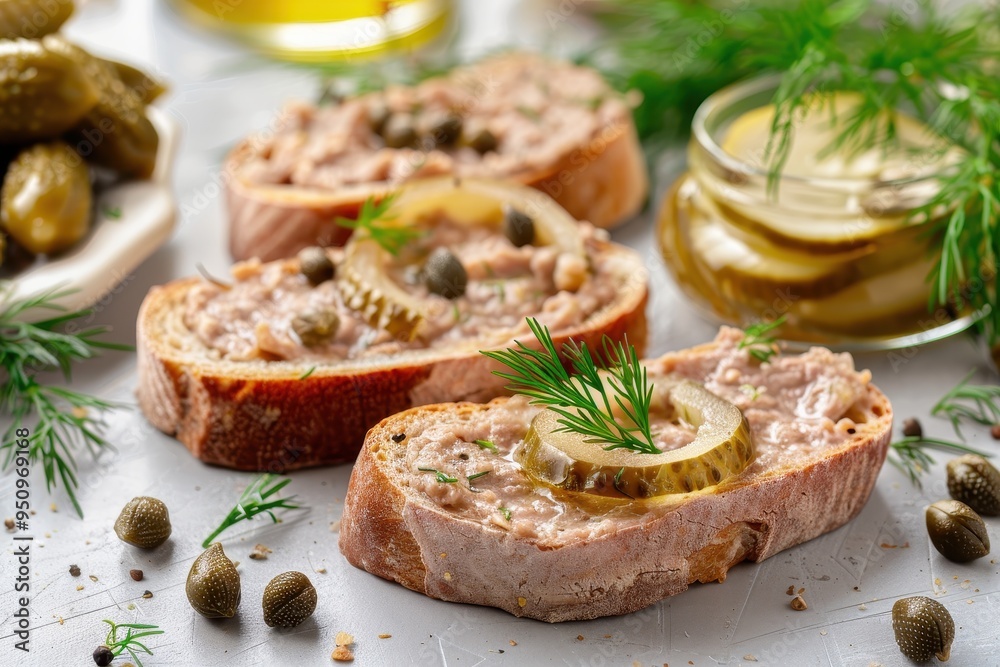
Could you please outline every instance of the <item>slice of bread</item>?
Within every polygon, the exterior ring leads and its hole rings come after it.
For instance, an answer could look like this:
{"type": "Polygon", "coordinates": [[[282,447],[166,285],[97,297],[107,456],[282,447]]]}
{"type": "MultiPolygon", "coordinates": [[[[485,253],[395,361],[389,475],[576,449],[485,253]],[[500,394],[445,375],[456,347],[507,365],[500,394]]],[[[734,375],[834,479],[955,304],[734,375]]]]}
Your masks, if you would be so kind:
{"type": "MultiPolygon", "coordinates": [[[[528,330],[522,316],[507,329],[497,320],[478,336],[452,336],[447,344],[427,345],[389,341],[391,352],[329,357],[320,356],[273,358],[263,346],[240,359],[225,355],[212,345],[191,313],[211,308],[213,294],[227,290],[201,278],[185,278],[151,290],[141,308],[137,323],[139,385],[137,391],[140,408],[157,428],[180,439],[199,460],[239,470],[280,471],[354,460],[368,429],[390,414],[418,405],[457,400],[483,401],[504,394],[504,381],[491,373],[497,365],[480,353],[480,349],[504,348],[528,330]]],[[[606,240],[606,236],[581,223],[587,262],[594,268],[587,280],[601,288],[590,292],[583,310],[585,284],[578,292],[558,291],[544,303],[558,306],[560,313],[543,306],[537,316],[544,320],[579,308],[582,318],[552,332],[557,342],[571,337],[597,345],[605,334],[619,341],[625,337],[641,349],[646,341],[646,275],[638,253],[606,240]],[[594,294],[614,294],[611,300],[596,300],[594,294]]],[[[224,324],[233,330],[258,325],[282,327],[296,314],[295,295],[281,285],[267,293],[267,303],[239,301],[224,324]]],[[[241,280],[267,281],[277,276],[316,296],[300,273],[298,258],[265,264],[250,262],[233,268],[237,288],[241,280]]],[[[341,328],[356,331],[358,340],[387,334],[341,312],[341,328]]],[[[327,281],[322,298],[341,303],[337,282],[327,281]]],[[[344,253],[333,248],[327,252],[335,258],[344,253]]],[[[515,298],[508,287],[507,304],[515,298]]]]}
{"type": "Polygon", "coordinates": [[[511,458],[538,409],[522,397],[497,399],[485,405],[466,403],[426,406],[389,417],[369,432],[351,477],[341,524],[340,549],[353,565],[429,596],[450,601],[498,607],[515,615],[554,622],[629,613],[681,592],[694,582],[723,581],[729,568],[744,560],[758,561],[843,525],[857,514],[867,501],[887,452],[892,423],[892,406],[864,372],[855,373],[852,358],[817,347],[803,355],[777,356],[770,364],[757,364],[738,345],[742,333],[724,328],[715,342],[646,362],[652,381],[669,374],[693,379],[742,408],[749,422],[758,454],[746,470],[702,491],[643,500],[597,501],[593,496],[554,489],[534,483],[511,458]],[[481,448],[475,440],[490,440],[498,451],[481,448]],[[439,482],[434,469],[458,482],[439,482]]]}
{"type": "Polygon", "coordinates": [[[354,218],[368,196],[380,197],[405,181],[439,175],[505,179],[532,186],[547,193],[576,218],[608,229],[634,216],[645,202],[649,184],[629,105],[592,70],[526,53],[509,53],[410,87],[396,87],[346,100],[334,106],[288,105],[268,129],[241,142],[229,156],[224,170],[231,253],[236,260],[257,257],[265,261],[289,257],[307,245],[342,245],[350,232],[334,222],[339,217],[354,218]],[[466,128],[488,129],[497,139],[496,150],[481,154],[463,144],[388,148],[368,122],[372,108],[386,106],[402,115],[415,108],[416,124],[449,113],[461,118],[466,128]]]}

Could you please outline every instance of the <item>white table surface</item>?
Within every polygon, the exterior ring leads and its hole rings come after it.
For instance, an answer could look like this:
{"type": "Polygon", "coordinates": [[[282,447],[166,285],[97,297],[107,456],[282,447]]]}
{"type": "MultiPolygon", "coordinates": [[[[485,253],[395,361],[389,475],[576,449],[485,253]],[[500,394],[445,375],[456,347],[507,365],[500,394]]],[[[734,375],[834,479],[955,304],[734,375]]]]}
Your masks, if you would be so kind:
{"type": "MultiPolygon", "coordinates": [[[[923,523],[923,506],[946,496],[942,455],[921,491],[887,465],[863,514],[843,528],[760,563],[735,566],[724,584],[696,585],[685,593],[628,616],[554,625],[512,617],[498,610],[445,603],[425,597],[351,567],[338,552],[336,531],[351,466],[294,472],[292,487],[311,508],[274,525],[258,520],[227,531],[222,540],[228,554],[241,562],[243,601],[237,618],[222,622],[203,619],[188,606],[182,586],[201,539],[219,522],[251,476],[199,464],[180,444],[152,429],[135,409],[115,412],[107,435],[116,448],[95,462],[80,454],[81,500],[87,519],[77,519],[64,495],[47,496],[40,470],[34,471],[34,499],[30,655],[13,649],[14,558],[4,557],[0,569],[0,665],[92,665],[90,654],[106,633],[101,619],[158,623],[167,633],[148,641],[154,652],[145,665],[327,665],[339,630],[355,635],[356,665],[662,665],[765,664],[887,666],[909,664],[894,645],[889,613],[895,599],[909,595],[933,595],[950,609],[958,629],[951,665],[1000,665],[1000,565],[989,557],[965,566],[944,561],[929,545],[923,523]],[[316,615],[295,630],[275,631],[262,624],[260,594],[271,577],[288,569],[306,572],[319,591],[316,615]],[[122,505],[136,494],[157,496],[169,505],[175,533],[166,545],[147,554],[117,540],[111,526],[122,505]],[[804,588],[808,611],[792,611],[785,590],[791,585],[804,588]],[[266,544],[275,552],[264,562],[247,558],[254,543],[266,544]],[[145,571],[142,583],[129,579],[131,567],[145,571]],[[69,565],[78,564],[83,576],[70,577],[69,565]]],[[[183,136],[174,179],[180,215],[176,236],[98,305],[92,321],[113,326],[112,340],[131,344],[138,306],[150,286],[193,272],[198,262],[219,275],[227,269],[223,206],[214,177],[228,146],[263,124],[287,97],[315,95],[314,76],[291,67],[266,63],[179,20],[169,8],[149,0],[91,0],[68,29],[72,36],[96,50],[146,64],[173,83],[164,107],[181,125],[183,136]]],[[[892,400],[898,417],[921,416],[928,434],[951,437],[949,424],[926,416],[939,395],[976,367],[981,381],[993,381],[980,350],[966,336],[925,348],[859,356],[892,400]]],[[[650,355],[703,342],[715,333],[677,293],[652,247],[649,219],[639,219],[614,234],[615,238],[642,250],[652,274],[650,355]]],[[[471,50],[506,42],[550,43],[554,38],[542,9],[514,0],[483,2],[465,2],[463,43],[471,50]]],[[[77,368],[75,386],[134,405],[135,355],[112,353],[77,368]]],[[[5,475],[0,488],[0,517],[13,516],[12,476],[5,475]]],[[[972,445],[1000,451],[983,428],[966,429],[972,445]]],[[[1000,542],[1000,519],[986,520],[996,542],[1000,542]]],[[[4,551],[14,552],[12,534],[0,532],[4,551]]]]}

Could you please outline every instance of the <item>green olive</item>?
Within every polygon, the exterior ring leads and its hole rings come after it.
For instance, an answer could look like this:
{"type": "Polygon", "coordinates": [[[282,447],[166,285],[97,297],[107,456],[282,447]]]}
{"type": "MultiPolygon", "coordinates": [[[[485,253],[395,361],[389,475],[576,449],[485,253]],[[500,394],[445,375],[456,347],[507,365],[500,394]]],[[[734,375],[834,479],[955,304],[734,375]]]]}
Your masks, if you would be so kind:
{"type": "Polygon", "coordinates": [[[137,547],[147,549],[158,547],[168,539],[172,531],[168,509],[163,502],[155,498],[144,496],[139,496],[129,501],[122,510],[114,525],[115,532],[122,541],[137,547]]]}
{"type": "Polygon", "coordinates": [[[468,278],[466,270],[458,258],[445,248],[439,247],[433,251],[424,266],[424,280],[427,287],[430,292],[449,299],[454,299],[464,295],[467,286],[468,278]]]}
{"type": "Polygon", "coordinates": [[[121,79],[111,65],[94,57],[82,49],[70,43],[59,35],[49,35],[43,41],[46,48],[78,63],[99,91],[97,104],[82,119],[67,136],[68,140],[81,155],[90,162],[113,170],[126,177],[148,178],[154,170],[159,141],[158,134],[146,115],[143,102],[121,79]]]}
{"type": "Polygon", "coordinates": [[[504,207],[503,230],[505,235],[515,247],[520,247],[532,244],[535,236],[535,227],[533,219],[523,212],[511,206],[504,207]]]}
{"type": "Polygon", "coordinates": [[[36,39],[58,31],[75,10],[73,0],[50,0],[43,2],[36,0],[0,0],[0,38],[12,39],[19,38],[36,39]]]}
{"type": "Polygon", "coordinates": [[[340,322],[338,315],[332,310],[312,310],[296,315],[291,322],[291,326],[303,345],[310,347],[318,346],[328,342],[336,335],[340,322]]]}
{"type": "Polygon", "coordinates": [[[314,612],[317,605],[317,591],[304,573],[292,571],[283,573],[273,578],[267,585],[263,593],[262,604],[265,623],[270,627],[288,628],[297,626],[305,620],[314,612]]]}
{"type": "Polygon", "coordinates": [[[947,482],[949,493],[953,499],[963,502],[981,515],[992,516],[1000,516],[1000,472],[984,458],[977,455],[968,454],[949,461],[947,465],[947,482]]]}
{"type": "Polygon", "coordinates": [[[990,545],[986,527],[981,517],[969,506],[956,500],[943,500],[930,505],[926,512],[926,523],[929,536],[933,545],[946,559],[960,563],[967,562],[983,557],[989,553],[990,545]]]}
{"type": "Polygon", "coordinates": [[[414,124],[413,119],[409,114],[395,113],[390,116],[385,123],[381,133],[386,146],[390,148],[416,148],[419,139],[414,124]]]}
{"type": "Polygon", "coordinates": [[[466,139],[469,146],[481,154],[497,150],[498,142],[496,137],[489,129],[481,128],[466,139]]]}
{"type": "Polygon", "coordinates": [[[92,188],[88,169],[79,156],[65,143],[58,141],[46,144],[37,144],[19,154],[6,173],[0,193],[0,224],[7,233],[32,254],[54,254],[72,247],[89,231],[91,216],[92,188]]]}
{"type": "Polygon", "coordinates": [[[462,132],[463,122],[461,117],[456,114],[445,114],[433,122],[428,129],[428,133],[435,146],[450,146],[457,142],[462,132]]]}
{"type": "Polygon", "coordinates": [[[50,50],[41,43],[23,39],[11,40],[0,40],[0,137],[0,143],[25,143],[56,138],[77,125],[86,114],[94,108],[99,98],[99,89],[78,63],[62,54],[50,50]]]}
{"type": "Polygon", "coordinates": [[[924,662],[936,656],[940,661],[948,661],[955,634],[955,626],[951,615],[943,605],[935,600],[924,596],[917,596],[899,599],[894,603],[891,614],[895,639],[902,653],[915,662],[924,662]]]}
{"type": "Polygon", "coordinates": [[[143,71],[125,63],[107,59],[98,59],[102,62],[111,67],[130,93],[134,96],[144,105],[150,104],[167,92],[167,87],[160,81],[152,77],[143,71]]]}
{"type": "Polygon", "coordinates": [[[324,249],[317,246],[304,248],[298,255],[300,266],[300,271],[313,286],[317,286],[322,283],[333,279],[335,275],[335,267],[324,249]]]}
{"type": "Polygon", "coordinates": [[[241,587],[240,576],[233,562],[226,556],[220,543],[213,543],[208,549],[194,560],[186,581],[186,595],[192,607],[200,614],[209,618],[233,618],[241,600],[241,587]]]}

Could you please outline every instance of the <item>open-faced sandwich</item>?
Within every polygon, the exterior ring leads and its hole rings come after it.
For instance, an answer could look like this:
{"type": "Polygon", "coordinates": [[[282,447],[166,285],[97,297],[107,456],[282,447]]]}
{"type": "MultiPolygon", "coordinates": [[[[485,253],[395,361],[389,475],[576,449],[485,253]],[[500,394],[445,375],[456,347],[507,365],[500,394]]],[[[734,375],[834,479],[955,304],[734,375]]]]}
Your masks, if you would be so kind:
{"type": "Polygon", "coordinates": [[[647,175],[628,103],[590,69],[525,53],[510,53],[410,87],[396,86],[324,106],[299,103],[284,108],[270,128],[245,140],[231,153],[225,169],[230,226],[230,250],[236,259],[260,258],[264,261],[292,256],[306,246],[342,245],[348,232],[334,223],[338,216],[355,217],[368,196],[379,197],[406,181],[439,175],[510,180],[535,187],[550,195],[573,216],[605,229],[622,222],[640,210],[647,193],[647,175]]]}
{"type": "Polygon", "coordinates": [[[256,259],[235,265],[230,279],[187,278],[151,290],[138,314],[139,404],[153,425],[181,440],[200,460],[233,468],[277,471],[354,459],[368,429],[392,413],[412,406],[454,400],[487,400],[504,393],[502,380],[491,373],[497,365],[478,351],[504,348],[527,332],[525,317],[536,317],[550,327],[556,340],[576,339],[596,343],[604,334],[642,346],[645,340],[646,275],[638,253],[607,241],[607,233],[575,220],[547,196],[526,186],[446,178],[423,181],[380,203],[367,202],[358,220],[345,222],[357,229],[345,248],[307,248],[296,258],[264,264],[256,259]]]}
{"type": "Polygon", "coordinates": [[[577,374],[568,376],[557,356],[558,345],[541,325],[531,324],[545,351],[537,352],[535,343],[488,355],[509,367],[503,373],[521,395],[484,404],[456,403],[418,407],[386,419],[369,432],[352,474],[341,524],[340,548],[351,563],[372,573],[442,600],[498,607],[513,614],[548,621],[578,620],[631,612],[686,589],[693,582],[722,581],[731,567],[744,560],[758,561],[845,524],[862,510],[886,455],[892,424],[892,407],[865,371],[856,372],[851,356],[816,347],[801,355],[779,355],[725,327],[714,342],[644,362],[624,346],[612,346],[606,356],[616,361],[603,371],[582,345],[565,349],[577,374]]]}

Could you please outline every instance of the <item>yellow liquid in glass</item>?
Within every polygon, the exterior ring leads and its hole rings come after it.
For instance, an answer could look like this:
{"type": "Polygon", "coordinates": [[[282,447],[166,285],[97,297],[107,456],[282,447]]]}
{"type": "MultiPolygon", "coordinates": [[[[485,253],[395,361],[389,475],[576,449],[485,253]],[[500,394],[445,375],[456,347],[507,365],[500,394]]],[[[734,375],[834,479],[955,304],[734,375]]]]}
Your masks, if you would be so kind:
{"type": "Polygon", "coordinates": [[[186,0],[192,5],[211,15],[215,15],[222,20],[238,23],[304,23],[341,21],[353,19],[382,16],[392,9],[408,4],[413,4],[416,0],[396,0],[395,2],[382,0],[207,0],[186,0]]]}

